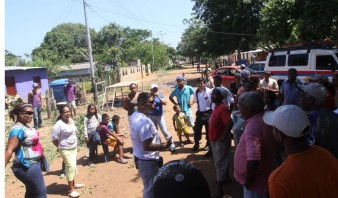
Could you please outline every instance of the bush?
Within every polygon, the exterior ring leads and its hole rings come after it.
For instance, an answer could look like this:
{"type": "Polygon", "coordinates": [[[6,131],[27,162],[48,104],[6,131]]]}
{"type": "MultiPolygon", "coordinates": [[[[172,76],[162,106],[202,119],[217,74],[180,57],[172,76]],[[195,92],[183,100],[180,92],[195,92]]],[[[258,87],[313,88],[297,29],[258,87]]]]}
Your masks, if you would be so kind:
{"type": "Polygon", "coordinates": [[[76,123],[75,123],[78,130],[77,133],[78,143],[78,147],[82,147],[86,145],[86,141],[83,133],[84,129],[84,119],[85,115],[83,114],[82,113],[78,119],[77,119],[76,123]]]}

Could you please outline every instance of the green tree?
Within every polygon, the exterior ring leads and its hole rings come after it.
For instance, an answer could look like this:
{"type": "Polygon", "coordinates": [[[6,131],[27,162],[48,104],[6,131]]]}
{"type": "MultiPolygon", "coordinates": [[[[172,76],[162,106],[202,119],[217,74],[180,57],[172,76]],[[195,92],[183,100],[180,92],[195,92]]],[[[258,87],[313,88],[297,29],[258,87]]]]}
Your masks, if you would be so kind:
{"type": "Polygon", "coordinates": [[[300,0],[294,1],[270,0],[262,10],[261,13],[261,24],[258,33],[261,43],[266,46],[279,47],[288,42],[303,41],[312,41],[328,39],[331,40],[338,40],[338,5],[337,0],[300,0]]]}
{"type": "Polygon", "coordinates": [[[5,65],[8,66],[13,66],[17,65],[18,62],[20,62],[20,58],[14,54],[7,50],[5,50],[5,65]]]}
{"type": "MultiPolygon", "coordinates": [[[[88,60],[87,52],[86,29],[84,25],[82,24],[65,23],[57,26],[47,33],[43,41],[39,47],[33,50],[32,55],[32,61],[39,59],[51,61],[55,65],[61,65],[67,63],[74,63],[83,62],[88,60]]],[[[92,28],[90,31],[92,39],[96,37],[96,32],[92,28]]]]}
{"type": "Polygon", "coordinates": [[[196,17],[204,22],[206,28],[205,47],[205,51],[211,56],[217,56],[233,52],[237,49],[238,51],[248,50],[255,46],[257,41],[256,33],[260,23],[260,12],[264,4],[264,0],[222,0],[215,0],[211,1],[205,0],[194,0],[195,4],[193,8],[196,14],[196,17]]]}

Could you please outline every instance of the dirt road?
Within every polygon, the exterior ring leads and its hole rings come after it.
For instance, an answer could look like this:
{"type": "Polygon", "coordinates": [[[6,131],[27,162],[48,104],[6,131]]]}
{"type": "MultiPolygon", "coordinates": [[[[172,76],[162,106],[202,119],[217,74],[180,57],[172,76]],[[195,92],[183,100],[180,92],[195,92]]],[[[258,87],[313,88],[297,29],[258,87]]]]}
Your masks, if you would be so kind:
{"type": "MultiPolygon", "coordinates": [[[[111,161],[107,163],[104,162],[102,148],[99,146],[99,160],[92,169],[88,165],[88,159],[85,157],[86,149],[78,150],[77,161],[78,174],[75,178],[77,182],[85,184],[85,188],[78,190],[82,197],[92,197],[99,198],[103,197],[122,198],[142,198],[142,182],[135,169],[133,160],[128,158],[129,164],[120,164],[115,161],[111,161]]],[[[191,68],[191,65],[179,70],[165,71],[161,71],[146,77],[143,82],[144,87],[144,91],[148,91],[151,83],[155,83],[159,85],[159,92],[162,92],[168,101],[168,105],[164,106],[164,113],[168,129],[172,135],[174,141],[178,144],[178,139],[176,133],[174,132],[171,119],[173,114],[172,105],[168,98],[175,83],[176,76],[185,73],[189,84],[196,88],[192,80],[200,76],[200,74],[195,72],[197,68],[191,68]]],[[[180,159],[189,161],[201,170],[208,182],[212,196],[216,182],[215,177],[215,170],[212,157],[207,158],[202,155],[207,151],[201,149],[196,153],[191,151],[192,145],[187,145],[183,148],[177,148],[177,151],[173,154],[168,151],[161,152],[165,162],[180,159]]],[[[59,177],[62,161],[59,156],[50,165],[50,172],[44,174],[45,183],[47,187],[48,197],[62,197],[67,196],[67,183],[66,178],[60,179],[59,177]]],[[[25,188],[23,184],[14,177],[9,168],[7,168],[6,173],[5,189],[6,197],[11,198],[24,197],[25,188]]],[[[125,129],[123,132],[127,139],[125,145],[125,155],[132,157],[131,150],[131,142],[129,138],[129,131],[127,119],[127,112],[120,107],[116,107],[111,111],[107,112],[111,118],[115,114],[123,117],[120,122],[120,128],[125,129]]],[[[233,179],[233,183],[226,185],[225,189],[226,195],[223,197],[242,197],[242,190],[240,185],[233,179]]],[[[50,138],[51,126],[45,126],[40,130],[44,133],[44,138],[50,138]]],[[[80,106],[78,112],[85,113],[87,106],[80,106]]],[[[205,145],[205,137],[203,132],[201,148],[205,145]]],[[[193,112],[196,112],[196,107],[193,107],[193,112]]],[[[192,128],[191,131],[191,136],[193,140],[192,128]]],[[[160,132],[162,140],[164,138],[160,132]]]]}

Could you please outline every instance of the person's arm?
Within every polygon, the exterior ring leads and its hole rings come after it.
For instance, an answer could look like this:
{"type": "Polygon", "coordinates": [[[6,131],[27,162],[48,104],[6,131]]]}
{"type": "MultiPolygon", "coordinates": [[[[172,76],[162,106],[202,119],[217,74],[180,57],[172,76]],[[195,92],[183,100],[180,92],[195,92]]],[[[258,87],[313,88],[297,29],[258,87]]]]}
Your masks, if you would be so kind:
{"type": "Polygon", "coordinates": [[[19,140],[17,136],[14,136],[8,139],[7,147],[5,151],[5,167],[6,167],[12,156],[12,155],[15,151],[19,145],[19,140]]]}
{"type": "Polygon", "coordinates": [[[32,104],[32,102],[33,94],[31,90],[28,94],[28,103],[31,104],[32,104]]]}
{"type": "Polygon", "coordinates": [[[166,105],[167,103],[168,102],[159,96],[157,94],[156,97],[158,97],[160,101],[163,105],[166,105]]]}
{"type": "Polygon", "coordinates": [[[130,100],[128,96],[127,95],[124,99],[123,103],[123,107],[122,105],[123,109],[124,109],[128,111],[128,107],[130,102],[130,100]]]}
{"type": "Polygon", "coordinates": [[[209,83],[210,81],[211,88],[215,88],[214,81],[213,77],[211,75],[209,78],[209,83]]]}
{"type": "Polygon", "coordinates": [[[143,141],[142,142],[143,149],[146,151],[157,151],[164,150],[169,147],[172,141],[172,137],[168,138],[170,139],[167,139],[165,143],[157,144],[153,144],[152,142],[153,138],[150,138],[143,141]]]}
{"type": "Polygon", "coordinates": [[[259,161],[257,160],[248,160],[247,162],[246,175],[246,179],[244,185],[249,191],[256,178],[257,171],[259,166],[259,161]]]}
{"type": "Polygon", "coordinates": [[[39,94],[41,105],[41,111],[42,109],[43,103],[41,91],[39,89],[39,94]]]}
{"type": "Polygon", "coordinates": [[[64,95],[67,99],[66,86],[68,85],[65,85],[64,88],[64,95]]]}
{"type": "Polygon", "coordinates": [[[84,117],[84,127],[83,131],[86,142],[89,142],[88,133],[87,122],[88,124],[88,118],[86,117],[84,117]]]}
{"type": "Polygon", "coordinates": [[[178,103],[175,101],[174,100],[172,97],[169,97],[169,100],[175,105],[178,103]]]}
{"type": "Polygon", "coordinates": [[[175,131],[177,131],[176,124],[176,123],[173,117],[172,122],[173,120],[173,126],[175,131]]]}

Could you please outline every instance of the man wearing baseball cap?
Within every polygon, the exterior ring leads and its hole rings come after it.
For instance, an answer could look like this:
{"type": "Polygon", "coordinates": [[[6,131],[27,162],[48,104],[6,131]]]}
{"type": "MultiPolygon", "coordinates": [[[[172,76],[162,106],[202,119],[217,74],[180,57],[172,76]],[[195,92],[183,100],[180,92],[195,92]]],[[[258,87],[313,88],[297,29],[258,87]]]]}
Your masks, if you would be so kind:
{"type": "MultiPolygon", "coordinates": [[[[167,103],[164,99],[164,98],[163,94],[159,94],[158,89],[158,85],[156,84],[151,84],[150,91],[150,92],[153,97],[156,104],[155,107],[154,111],[149,114],[149,116],[152,121],[158,130],[158,128],[160,129],[163,135],[166,140],[171,138],[172,137],[168,131],[167,129],[166,122],[163,115],[163,105],[166,105],[167,103]]],[[[175,144],[172,142],[169,148],[171,152],[174,152],[175,150],[175,144]]]]}
{"type": "Polygon", "coordinates": [[[34,113],[34,128],[37,129],[41,127],[42,127],[42,118],[41,114],[42,110],[42,98],[41,91],[40,91],[38,83],[33,83],[32,87],[34,88],[28,93],[28,103],[32,104],[33,109],[34,113]]]}
{"type": "Polygon", "coordinates": [[[308,140],[311,145],[314,144],[323,148],[329,151],[338,159],[338,132],[337,134],[338,126],[338,115],[333,112],[325,107],[325,100],[328,94],[326,88],[320,84],[316,83],[311,83],[303,86],[302,89],[303,91],[300,96],[300,103],[303,110],[307,111],[307,115],[310,121],[310,125],[311,127],[308,135],[308,140]]]}
{"type": "Polygon", "coordinates": [[[263,117],[264,122],[269,125],[273,126],[273,134],[278,143],[284,146],[285,152],[288,156],[285,162],[271,173],[268,179],[270,196],[271,198],[280,197],[338,197],[338,160],[330,153],[324,149],[316,146],[310,146],[307,140],[307,136],[310,126],[309,120],[305,112],[299,107],[295,105],[284,105],[271,112],[266,112],[263,117]]]}
{"type": "Polygon", "coordinates": [[[189,127],[194,127],[194,117],[193,117],[191,105],[193,104],[193,99],[194,89],[190,86],[185,84],[185,80],[183,76],[177,76],[176,81],[178,86],[172,91],[169,97],[169,99],[174,105],[178,104],[180,106],[181,110],[187,117],[188,118],[187,123],[189,127]],[[176,101],[172,98],[175,97],[176,97],[176,101]]]}

